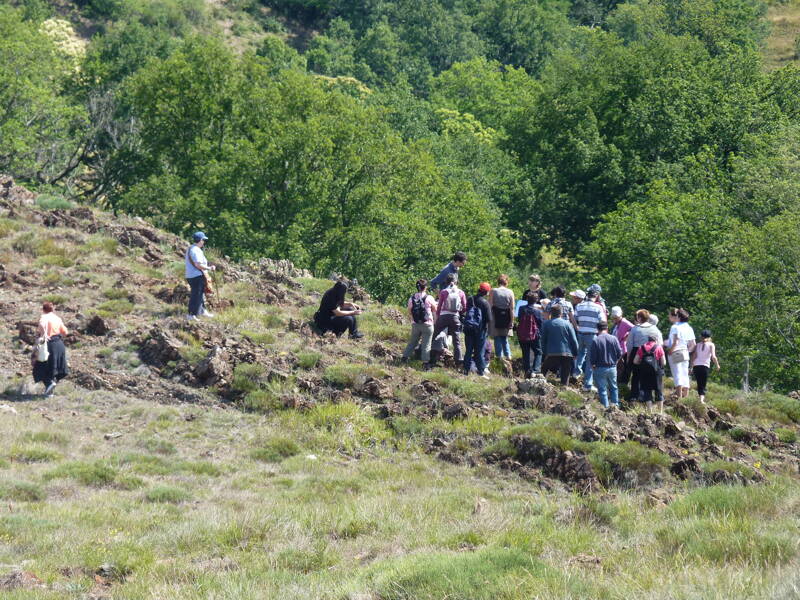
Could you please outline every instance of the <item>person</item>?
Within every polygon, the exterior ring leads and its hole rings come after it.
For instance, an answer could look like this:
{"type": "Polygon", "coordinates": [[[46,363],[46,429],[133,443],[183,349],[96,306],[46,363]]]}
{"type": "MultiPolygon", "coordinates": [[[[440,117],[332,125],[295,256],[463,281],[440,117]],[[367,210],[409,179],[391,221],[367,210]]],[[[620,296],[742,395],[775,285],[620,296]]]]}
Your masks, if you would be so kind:
{"type": "Polygon", "coordinates": [[[569,293],[569,300],[573,308],[573,312],[581,302],[585,301],[586,294],[581,290],[576,290],[569,293]]]}
{"type": "Polygon", "coordinates": [[[633,327],[632,323],[624,317],[622,308],[618,305],[611,308],[611,321],[613,325],[611,332],[617,339],[620,345],[622,352],[622,356],[618,364],[617,371],[618,380],[626,384],[629,376],[626,363],[627,351],[627,340],[630,332],[633,327]]]}
{"type": "Polygon", "coordinates": [[[561,286],[557,286],[551,290],[552,301],[547,305],[547,313],[550,319],[553,319],[552,309],[556,306],[561,306],[560,317],[558,317],[570,322],[577,330],[577,324],[574,317],[574,312],[573,305],[565,299],[566,290],[561,286]]]}
{"type": "Polygon", "coordinates": [[[609,401],[611,406],[619,406],[617,378],[617,365],[623,353],[617,338],[608,332],[608,325],[606,321],[602,321],[597,324],[597,334],[591,346],[587,363],[591,365],[593,377],[597,388],[600,402],[605,408],[609,408],[609,401]]]}
{"type": "Polygon", "coordinates": [[[594,294],[595,302],[602,307],[603,313],[606,318],[608,314],[607,307],[605,301],[601,296],[602,290],[601,286],[597,283],[593,283],[587,290],[587,296],[590,292],[594,294]]]}
{"type": "Polygon", "coordinates": [[[38,354],[35,349],[32,359],[34,383],[43,383],[45,387],[44,395],[48,397],[53,395],[57,383],[68,375],[68,369],[66,353],[63,337],[67,335],[68,331],[61,318],[55,314],[53,303],[48,301],[43,303],[41,315],[38,326],[38,337],[45,340],[48,352],[48,359],[42,362],[38,361],[38,354]]]}
{"type": "MultiPolygon", "coordinates": [[[[437,315],[433,335],[434,339],[438,337],[442,331],[446,331],[448,336],[452,337],[453,343],[453,355],[456,366],[461,366],[462,357],[459,332],[461,328],[461,317],[465,314],[467,301],[464,292],[456,286],[457,277],[455,273],[449,273],[445,279],[446,288],[440,291],[437,306],[437,315]]],[[[431,357],[430,367],[435,366],[438,359],[438,355],[431,357]]]]}
{"type": "Polygon", "coordinates": [[[711,337],[711,333],[707,328],[701,332],[701,342],[695,346],[695,350],[692,356],[693,374],[697,384],[697,391],[699,396],[700,402],[704,404],[705,400],[708,376],[712,361],[718,371],[720,370],[720,365],[716,353],[716,349],[711,337]]]}
{"type": "Polygon", "coordinates": [[[635,314],[636,325],[631,330],[628,336],[627,343],[627,368],[630,374],[630,386],[629,393],[627,397],[627,401],[635,401],[639,400],[639,370],[635,363],[636,353],[641,346],[645,345],[651,335],[655,337],[660,346],[663,342],[662,334],[658,329],[651,321],[651,313],[645,309],[640,309],[635,314]]]}
{"type": "Polygon", "coordinates": [[[464,267],[467,261],[467,257],[465,253],[460,251],[454,253],[451,262],[442,269],[438,275],[431,280],[429,286],[432,292],[440,291],[447,286],[447,276],[452,274],[455,275],[455,281],[457,284],[459,270],[464,267]]]}
{"type": "Polygon", "coordinates": [[[542,301],[547,299],[547,296],[545,292],[541,287],[541,279],[539,275],[531,274],[528,279],[528,288],[524,292],[521,299],[530,304],[541,304],[542,301]]]}
{"type": "Polygon", "coordinates": [[[322,333],[331,331],[339,338],[345,331],[349,331],[349,338],[354,339],[360,339],[364,334],[358,331],[356,317],[364,311],[356,304],[344,301],[348,287],[343,281],[337,281],[332,287],[324,293],[321,299],[319,310],[314,314],[314,322],[322,333]]]}
{"type": "Polygon", "coordinates": [[[187,251],[185,257],[185,277],[190,286],[190,295],[187,318],[189,320],[197,320],[199,316],[212,317],[215,316],[205,309],[206,272],[216,270],[215,266],[209,265],[204,253],[203,248],[208,238],[204,232],[198,231],[192,235],[193,242],[187,251]]]}
{"type": "Polygon", "coordinates": [[[695,348],[695,333],[688,323],[689,313],[683,308],[672,308],[669,313],[669,317],[672,324],[666,344],[668,359],[675,386],[675,395],[679,398],[686,398],[690,387],[689,372],[689,364],[690,354],[695,348]]]}
{"type": "Polygon", "coordinates": [[[597,328],[600,321],[605,321],[605,316],[602,307],[596,303],[597,292],[590,287],[583,302],[578,305],[575,312],[575,316],[578,326],[578,333],[579,349],[577,363],[573,367],[573,376],[583,375],[583,391],[592,391],[593,381],[593,375],[591,362],[588,358],[589,351],[597,335],[597,328]]]}
{"type": "Polygon", "coordinates": [[[543,316],[540,304],[529,303],[520,307],[517,328],[517,335],[522,351],[523,366],[526,379],[531,377],[535,373],[541,373],[542,355],[541,338],[540,333],[543,326],[543,316]]]}
{"type": "Polygon", "coordinates": [[[485,282],[480,284],[476,294],[467,299],[464,321],[464,330],[465,352],[463,364],[464,375],[470,375],[470,361],[474,361],[477,374],[484,378],[490,378],[486,368],[485,349],[491,317],[491,311],[490,306],[486,299],[487,294],[492,290],[490,283],[485,282]]]}
{"type": "Polygon", "coordinates": [[[509,277],[502,273],[498,278],[498,287],[491,290],[488,301],[491,308],[491,318],[489,334],[493,339],[495,356],[511,360],[511,353],[509,337],[512,333],[514,324],[514,310],[516,302],[513,291],[508,288],[509,277]]]}
{"type": "Polygon", "coordinates": [[[545,375],[549,372],[558,372],[562,385],[567,385],[572,371],[573,361],[578,351],[578,343],[574,327],[562,317],[563,306],[557,305],[551,308],[550,319],[543,324],[541,335],[542,352],[546,355],[542,365],[542,371],[545,375]]]}
{"type": "Polygon", "coordinates": [[[647,339],[635,352],[634,363],[638,374],[639,400],[646,403],[648,411],[652,413],[654,396],[659,400],[659,412],[663,414],[663,395],[662,386],[664,367],[666,363],[665,355],[662,345],[658,343],[657,335],[650,333],[647,339]]]}
{"type": "Polygon", "coordinates": [[[428,281],[420,278],[416,283],[417,292],[410,297],[407,304],[408,312],[412,321],[411,333],[408,344],[402,356],[402,361],[407,362],[419,343],[423,368],[427,368],[430,360],[430,354],[434,328],[434,314],[436,310],[436,302],[427,292],[428,281]]]}

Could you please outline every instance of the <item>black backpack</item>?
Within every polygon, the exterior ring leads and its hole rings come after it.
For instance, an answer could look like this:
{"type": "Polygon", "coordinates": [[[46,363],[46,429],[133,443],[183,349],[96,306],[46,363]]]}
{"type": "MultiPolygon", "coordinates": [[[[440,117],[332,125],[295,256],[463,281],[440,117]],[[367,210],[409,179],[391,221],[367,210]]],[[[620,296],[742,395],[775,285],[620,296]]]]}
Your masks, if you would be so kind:
{"type": "Polygon", "coordinates": [[[427,296],[421,296],[416,294],[411,297],[411,311],[412,317],[415,323],[423,323],[428,319],[427,296]]]}
{"type": "Polygon", "coordinates": [[[507,329],[511,327],[512,319],[512,313],[510,308],[499,308],[492,306],[492,312],[494,323],[494,327],[497,329],[507,329]]]}
{"type": "Polygon", "coordinates": [[[467,304],[467,309],[463,325],[466,332],[477,332],[481,330],[483,325],[483,314],[474,297],[470,297],[467,304]]]}
{"type": "Polygon", "coordinates": [[[660,372],[661,366],[655,355],[656,346],[654,345],[650,351],[642,349],[642,360],[640,365],[641,373],[644,375],[655,375],[660,372]]]}

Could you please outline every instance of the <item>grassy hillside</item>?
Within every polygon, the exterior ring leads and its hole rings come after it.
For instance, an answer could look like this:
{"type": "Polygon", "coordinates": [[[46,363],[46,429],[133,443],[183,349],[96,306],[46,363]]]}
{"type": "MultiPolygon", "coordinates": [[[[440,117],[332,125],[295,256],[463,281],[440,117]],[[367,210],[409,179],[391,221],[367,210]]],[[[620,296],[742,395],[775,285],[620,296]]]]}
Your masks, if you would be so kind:
{"type": "Polygon", "coordinates": [[[769,8],[767,16],[771,29],[764,52],[766,66],[772,69],[779,68],[797,60],[797,50],[796,43],[800,33],[800,3],[795,0],[790,0],[786,2],[773,3],[769,8]]]}
{"type": "Polygon", "coordinates": [[[247,265],[219,261],[217,318],[194,325],[184,321],[183,242],[144,223],[40,198],[39,205],[25,205],[6,188],[0,203],[0,308],[4,321],[0,367],[0,597],[11,599],[100,598],[159,599],[325,598],[335,600],[597,598],[788,598],[797,597],[800,488],[797,482],[799,401],[767,392],[747,395],[712,385],[707,409],[691,398],[668,407],[666,415],[646,415],[637,407],[608,412],[578,391],[498,373],[489,382],[466,378],[446,369],[430,373],[396,363],[407,328],[398,309],[371,302],[362,324],[368,337],[358,342],[316,337],[305,324],[330,282],[300,276],[288,265],[271,262],[247,265]],[[27,341],[42,298],[51,299],[73,332],[67,340],[73,373],[49,400],[31,393],[27,341]]]}

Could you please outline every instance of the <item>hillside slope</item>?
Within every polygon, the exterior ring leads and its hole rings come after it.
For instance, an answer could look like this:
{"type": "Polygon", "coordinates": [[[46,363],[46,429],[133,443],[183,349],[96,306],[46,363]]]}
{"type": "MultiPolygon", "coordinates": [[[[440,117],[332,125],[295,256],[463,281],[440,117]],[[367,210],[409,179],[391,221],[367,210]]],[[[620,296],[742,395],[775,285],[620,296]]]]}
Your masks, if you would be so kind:
{"type": "Polygon", "coordinates": [[[3,598],[313,598],[376,600],[411,598],[788,598],[800,592],[797,570],[800,492],[797,484],[799,401],[767,392],[747,396],[713,385],[708,408],[693,400],[670,405],[665,415],[644,415],[638,407],[604,412],[594,399],[542,379],[527,381],[499,372],[489,382],[457,376],[450,368],[430,373],[396,364],[407,329],[399,310],[370,302],[362,323],[367,338],[357,342],[316,336],[306,324],[328,283],[274,260],[244,265],[213,257],[220,266],[215,319],[192,324],[184,321],[183,242],[139,220],[115,217],[87,207],[45,209],[46,204],[4,178],[0,184],[0,308],[4,323],[0,360],[0,493],[0,588],[3,598]],[[28,378],[31,334],[42,298],[52,300],[72,332],[67,341],[72,374],[48,400],[34,394],[28,378]]]}

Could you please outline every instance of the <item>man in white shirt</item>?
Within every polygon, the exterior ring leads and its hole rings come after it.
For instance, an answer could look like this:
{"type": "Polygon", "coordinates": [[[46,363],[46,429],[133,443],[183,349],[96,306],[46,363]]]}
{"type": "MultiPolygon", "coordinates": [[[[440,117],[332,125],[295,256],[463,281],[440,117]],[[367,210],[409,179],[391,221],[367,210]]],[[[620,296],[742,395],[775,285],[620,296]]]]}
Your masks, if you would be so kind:
{"type": "Polygon", "coordinates": [[[187,320],[197,320],[199,316],[213,317],[213,314],[207,311],[204,306],[204,295],[206,283],[206,271],[214,271],[217,267],[209,265],[202,249],[208,239],[204,232],[198,231],[192,235],[193,243],[186,252],[185,261],[185,275],[191,290],[187,320]]]}

